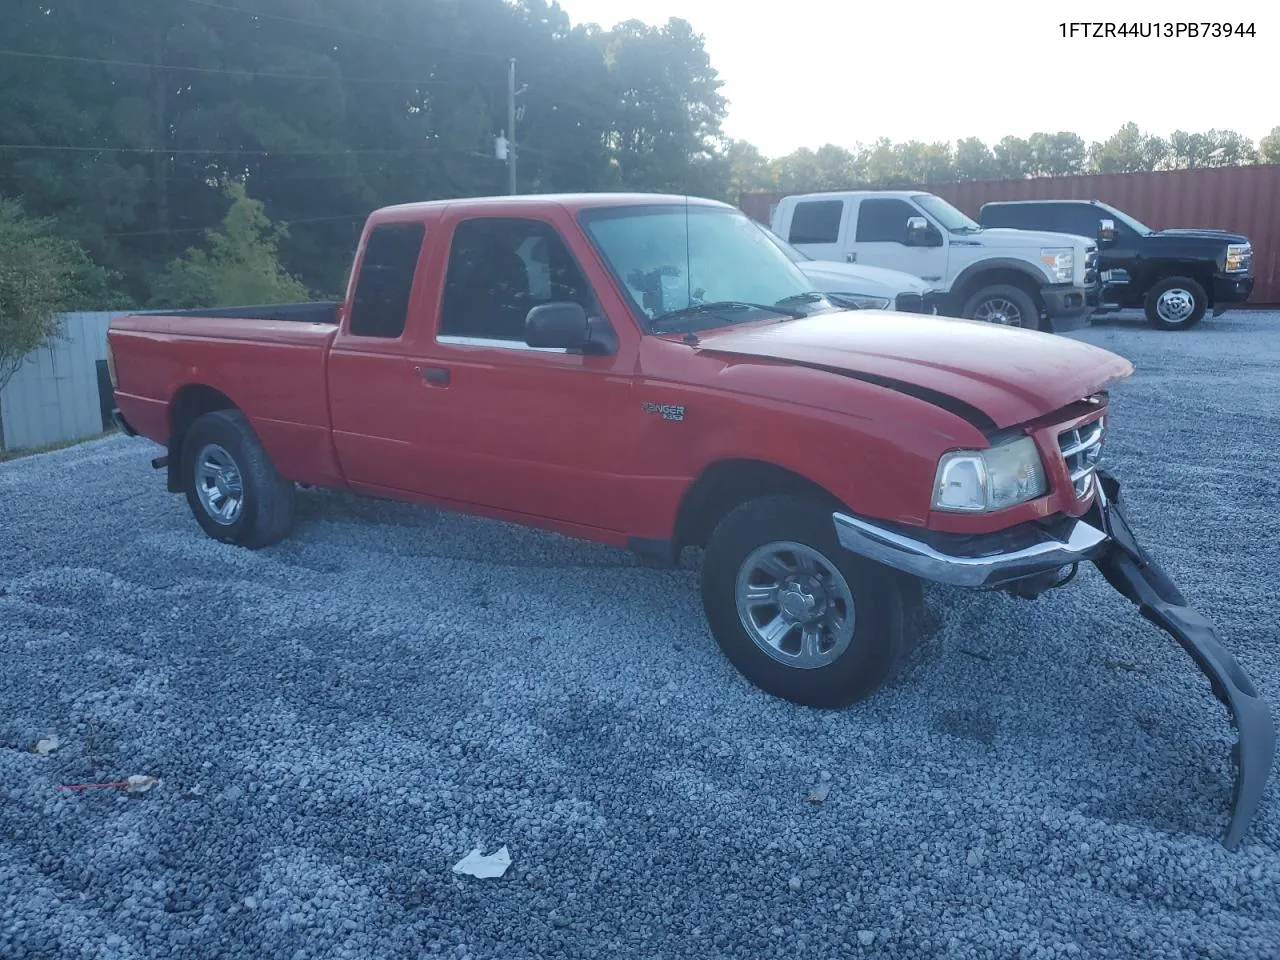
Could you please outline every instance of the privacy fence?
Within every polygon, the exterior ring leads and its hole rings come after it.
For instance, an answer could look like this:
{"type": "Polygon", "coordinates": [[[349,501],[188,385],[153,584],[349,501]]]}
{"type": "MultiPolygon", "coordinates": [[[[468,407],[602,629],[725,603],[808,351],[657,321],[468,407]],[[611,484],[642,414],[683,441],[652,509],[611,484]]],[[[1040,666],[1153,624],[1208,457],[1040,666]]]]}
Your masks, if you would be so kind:
{"type": "MultiPolygon", "coordinates": [[[[1094,199],[1108,203],[1156,229],[1196,227],[1234,231],[1248,236],[1254,248],[1255,290],[1250,302],[1269,305],[1280,305],[1280,165],[1257,165],[1240,167],[993,181],[973,181],[933,184],[920,188],[941,196],[976,219],[982,204],[992,201],[1043,199],[1094,199]]],[[[758,222],[769,223],[773,207],[783,194],[744,194],[739,206],[758,222]]]]}
{"type": "Polygon", "coordinates": [[[106,361],[106,335],[110,320],[121,313],[72,313],[64,315],[61,334],[27,356],[17,372],[0,393],[0,450],[17,450],[90,437],[111,428],[111,390],[106,361]]]}

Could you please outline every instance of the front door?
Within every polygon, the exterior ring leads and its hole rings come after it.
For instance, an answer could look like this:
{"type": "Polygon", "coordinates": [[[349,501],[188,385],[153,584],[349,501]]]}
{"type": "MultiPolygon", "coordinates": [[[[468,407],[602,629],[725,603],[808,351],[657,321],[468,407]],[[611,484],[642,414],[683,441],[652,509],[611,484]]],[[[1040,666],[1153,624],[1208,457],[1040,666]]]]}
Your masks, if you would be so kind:
{"type": "Polygon", "coordinates": [[[948,241],[946,233],[942,231],[915,205],[901,198],[866,197],[861,200],[857,213],[853,244],[859,264],[898,270],[916,276],[930,284],[941,285],[947,274],[948,241]],[[911,217],[925,217],[933,228],[926,245],[909,245],[907,225],[911,217]]]}
{"type": "Polygon", "coordinates": [[[629,488],[624,479],[641,423],[639,408],[630,402],[635,339],[624,337],[617,353],[597,357],[527,345],[523,325],[530,309],[545,302],[572,301],[582,305],[596,324],[608,323],[576,257],[551,221],[510,216],[446,217],[440,226],[449,243],[432,273],[443,277],[443,295],[430,307],[432,336],[414,345],[414,364],[421,369],[415,442],[423,465],[421,482],[432,497],[532,517],[548,518],[603,530],[626,530],[629,488]]]}

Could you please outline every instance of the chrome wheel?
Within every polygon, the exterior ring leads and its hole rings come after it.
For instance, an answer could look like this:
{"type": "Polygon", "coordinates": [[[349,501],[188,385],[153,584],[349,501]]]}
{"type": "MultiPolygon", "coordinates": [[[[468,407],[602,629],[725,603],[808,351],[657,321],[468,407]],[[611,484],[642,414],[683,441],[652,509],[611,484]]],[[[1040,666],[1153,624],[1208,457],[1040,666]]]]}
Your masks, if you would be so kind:
{"type": "Polygon", "coordinates": [[[1022,312],[1018,305],[1009,300],[1002,297],[992,297],[979,303],[974,313],[973,319],[980,321],[1012,326],[1024,326],[1022,312]]]}
{"type": "Polygon", "coordinates": [[[243,508],[244,498],[244,485],[239,469],[229,452],[220,445],[211,443],[201,449],[195,461],[195,489],[199,502],[213,520],[222,525],[232,525],[238,518],[243,508]]]}
{"type": "Polygon", "coordinates": [[[786,665],[802,669],[814,669],[828,665],[845,653],[853,637],[855,618],[854,601],[850,587],[836,566],[819,552],[803,544],[787,541],[764,544],[751,552],[743,562],[736,581],[735,598],[740,623],[755,644],[768,656],[786,665]]]}
{"type": "Polygon", "coordinates": [[[1195,309],[1195,297],[1190,291],[1180,288],[1172,288],[1161,293],[1156,302],[1156,311],[1161,320],[1170,324],[1180,324],[1184,322],[1191,316],[1195,309]]]}

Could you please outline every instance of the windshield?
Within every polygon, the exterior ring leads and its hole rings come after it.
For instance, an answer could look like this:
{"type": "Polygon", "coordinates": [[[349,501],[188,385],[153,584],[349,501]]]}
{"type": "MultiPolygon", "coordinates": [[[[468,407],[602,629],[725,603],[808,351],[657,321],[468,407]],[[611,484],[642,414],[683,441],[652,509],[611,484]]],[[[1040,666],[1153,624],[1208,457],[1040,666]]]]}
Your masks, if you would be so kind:
{"type": "Polygon", "coordinates": [[[760,226],[735,209],[692,204],[597,208],[582,213],[583,226],[651,333],[690,332],[720,325],[833,309],[760,226]]]}
{"type": "Polygon", "coordinates": [[[1129,215],[1105,204],[1098,204],[1099,207],[1107,212],[1110,217],[1119,223],[1122,223],[1128,227],[1139,235],[1147,235],[1154,232],[1152,229],[1129,215]]]}
{"type": "Polygon", "coordinates": [[[813,259],[779,237],[769,229],[762,226],[760,228],[765,235],[769,239],[794,263],[809,261],[813,259]]]}
{"type": "Polygon", "coordinates": [[[944,229],[951,233],[966,233],[980,231],[980,225],[946,201],[934,195],[921,194],[912,196],[912,200],[944,229]]]}

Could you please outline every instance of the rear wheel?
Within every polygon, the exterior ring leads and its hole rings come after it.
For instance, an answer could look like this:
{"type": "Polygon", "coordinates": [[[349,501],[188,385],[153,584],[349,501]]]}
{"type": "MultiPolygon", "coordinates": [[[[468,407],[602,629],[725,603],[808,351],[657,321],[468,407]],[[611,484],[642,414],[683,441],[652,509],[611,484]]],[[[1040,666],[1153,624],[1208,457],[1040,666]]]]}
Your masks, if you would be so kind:
{"type": "Polygon", "coordinates": [[[192,424],[184,438],[182,450],[182,477],[189,506],[198,523],[208,535],[220,541],[252,548],[262,547],[278,542],[288,533],[294,517],[294,485],[279,475],[244,415],[239,410],[220,410],[203,415],[192,424]]]}
{"type": "Polygon", "coordinates": [[[1040,325],[1040,311],[1031,296],[1019,287],[1008,284],[999,284],[980,289],[968,298],[961,311],[962,318],[1003,325],[1037,330],[1040,325]]]}
{"type": "Polygon", "coordinates": [[[1150,324],[1158,329],[1173,330],[1190,328],[1202,320],[1208,306],[1206,291],[1195,279],[1177,277],[1164,280],[1154,285],[1147,293],[1144,304],[1146,316],[1150,324]]]}
{"type": "Polygon", "coordinates": [[[904,622],[907,610],[918,598],[899,574],[850,554],[838,544],[829,508],[814,500],[792,496],[778,496],[749,501],[729,513],[712,534],[705,551],[702,574],[702,602],[715,639],[729,660],[754,684],[773,695],[804,705],[827,708],[843,706],[869,695],[895,671],[908,647],[904,622]]]}

